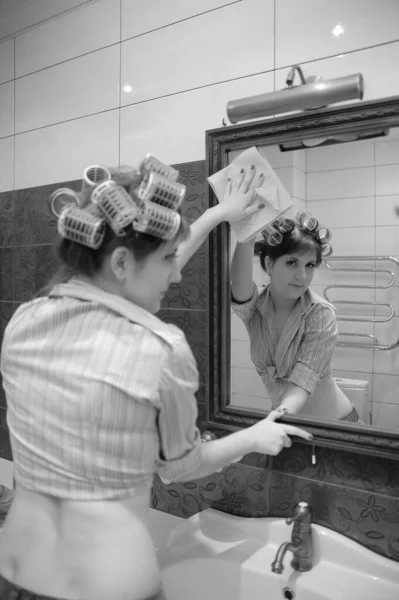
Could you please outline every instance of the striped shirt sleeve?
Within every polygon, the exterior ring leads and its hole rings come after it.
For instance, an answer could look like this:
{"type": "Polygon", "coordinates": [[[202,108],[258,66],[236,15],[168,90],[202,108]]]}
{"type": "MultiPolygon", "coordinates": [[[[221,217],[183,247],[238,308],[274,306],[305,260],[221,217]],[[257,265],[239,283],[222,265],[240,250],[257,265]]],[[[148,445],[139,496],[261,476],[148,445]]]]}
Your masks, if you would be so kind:
{"type": "Polygon", "coordinates": [[[176,338],[172,350],[168,353],[160,379],[160,399],[161,405],[158,417],[158,427],[160,438],[160,455],[158,463],[158,474],[165,483],[177,482],[184,476],[196,470],[201,464],[202,458],[200,434],[196,424],[198,413],[195,393],[198,388],[198,373],[194,357],[182,331],[176,328],[176,338]]]}
{"type": "Polygon", "coordinates": [[[243,302],[236,302],[232,296],[231,305],[233,310],[238,317],[244,322],[249,321],[252,317],[255,311],[256,303],[258,299],[259,295],[258,289],[255,283],[253,281],[253,285],[252,296],[247,301],[243,302]]]}
{"type": "Polygon", "coordinates": [[[297,361],[288,381],[304,389],[310,394],[313,392],[322,375],[331,368],[337,335],[337,331],[336,320],[334,311],[330,306],[323,304],[316,304],[306,318],[305,332],[297,355],[297,361]]]}

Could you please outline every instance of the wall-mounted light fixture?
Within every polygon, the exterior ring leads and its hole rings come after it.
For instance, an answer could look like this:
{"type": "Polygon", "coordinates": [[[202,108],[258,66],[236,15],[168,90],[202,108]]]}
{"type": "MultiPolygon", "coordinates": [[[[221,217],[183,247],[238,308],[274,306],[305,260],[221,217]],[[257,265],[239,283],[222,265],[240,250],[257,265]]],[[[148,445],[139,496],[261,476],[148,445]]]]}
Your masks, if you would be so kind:
{"type": "Polygon", "coordinates": [[[358,141],[362,141],[368,139],[372,139],[389,135],[389,129],[381,129],[379,130],[370,130],[353,133],[344,134],[318,138],[311,138],[300,140],[296,140],[285,142],[278,145],[281,152],[293,151],[298,150],[344,143],[358,141]]]}
{"type": "Polygon", "coordinates": [[[323,108],[331,104],[353,99],[362,99],[364,92],[364,80],[361,73],[327,80],[319,76],[313,76],[305,77],[299,65],[293,65],[288,73],[286,81],[287,87],[280,91],[229,101],[226,107],[227,115],[231,123],[235,124],[240,121],[260,118],[293,111],[323,108]],[[294,80],[297,72],[301,81],[299,85],[294,85],[294,80]]]}

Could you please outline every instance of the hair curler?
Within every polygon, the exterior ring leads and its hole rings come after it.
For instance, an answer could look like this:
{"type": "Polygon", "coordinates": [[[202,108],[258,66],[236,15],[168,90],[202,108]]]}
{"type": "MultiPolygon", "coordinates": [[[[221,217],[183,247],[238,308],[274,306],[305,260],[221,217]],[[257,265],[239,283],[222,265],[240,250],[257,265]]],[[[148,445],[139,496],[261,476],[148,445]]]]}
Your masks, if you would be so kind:
{"type": "Polygon", "coordinates": [[[94,188],[100,183],[111,179],[111,175],[110,171],[106,168],[101,166],[96,165],[92,165],[85,169],[82,181],[82,187],[83,205],[87,204],[90,200],[91,194],[94,188]]]}
{"type": "Polygon", "coordinates": [[[154,172],[145,174],[139,186],[133,193],[138,199],[140,203],[145,203],[149,201],[174,210],[177,210],[181,204],[185,196],[186,190],[185,186],[175,181],[171,181],[159,174],[154,172]]]}
{"type": "Polygon", "coordinates": [[[328,243],[331,239],[332,235],[331,230],[328,229],[324,227],[323,227],[319,229],[317,233],[320,243],[324,244],[328,243]]]}
{"type": "Polygon", "coordinates": [[[326,258],[332,254],[333,253],[333,249],[330,243],[326,242],[328,243],[323,244],[321,248],[321,254],[322,258],[326,258]]]}
{"type": "Polygon", "coordinates": [[[288,218],[284,219],[277,219],[273,221],[272,226],[282,233],[287,233],[292,232],[295,227],[295,222],[291,219],[288,218]]]}
{"type": "Polygon", "coordinates": [[[92,201],[101,211],[104,215],[111,228],[118,237],[122,236],[126,234],[126,230],[140,214],[140,209],[129,194],[123,187],[119,186],[112,180],[106,180],[99,184],[94,190],[91,197],[92,201]]]}
{"type": "Polygon", "coordinates": [[[309,230],[310,231],[314,231],[318,226],[318,221],[312,214],[309,210],[305,209],[302,209],[304,210],[299,211],[296,217],[299,222],[301,226],[309,230]]]}
{"type": "Polygon", "coordinates": [[[140,170],[143,176],[150,173],[150,172],[154,172],[172,181],[177,181],[179,174],[177,170],[170,166],[164,163],[159,159],[155,156],[151,154],[147,154],[143,160],[140,166],[140,170]]]}
{"type": "Polygon", "coordinates": [[[180,227],[181,218],[179,213],[164,206],[151,202],[147,202],[144,207],[140,217],[134,222],[133,226],[134,230],[166,240],[170,240],[175,237],[180,227]]]}
{"type": "Polygon", "coordinates": [[[283,240],[283,235],[278,230],[274,228],[273,223],[262,230],[262,235],[268,245],[272,246],[276,246],[280,244],[283,240]]]}
{"type": "Polygon", "coordinates": [[[58,222],[58,232],[64,238],[81,244],[94,249],[98,249],[103,241],[105,232],[105,223],[104,219],[98,210],[87,210],[74,205],[66,206],[61,213],[58,222]]]}
{"type": "Polygon", "coordinates": [[[72,190],[68,188],[61,188],[53,192],[50,196],[50,206],[51,210],[55,217],[59,218],[64,208],[68,206],[79,206],[81,201],[77,193],[72,190]]]}

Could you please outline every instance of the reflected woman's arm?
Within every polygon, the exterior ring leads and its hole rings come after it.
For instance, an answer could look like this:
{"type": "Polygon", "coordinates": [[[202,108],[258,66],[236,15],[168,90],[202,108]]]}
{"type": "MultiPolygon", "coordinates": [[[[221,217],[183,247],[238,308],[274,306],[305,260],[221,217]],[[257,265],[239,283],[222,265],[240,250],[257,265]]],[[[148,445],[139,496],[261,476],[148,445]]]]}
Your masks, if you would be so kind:
{"type": "Polygon", "coordinates": [[[253,238],[245,243],[237,243],[233,256],[231,267],[231,286],[233,299],[238,302],[244,302],[250,299],[253,293],[253,263],[255,238],[253,238]]]}
{"type": "Polygon", "coordinates": [[[288,413],[295,414],[301,411],[301,410],[305,405],[309,395],[307,391],[297,385],[290,383],[287,388],[287,391],[283,399],[277,408],[281,409],[286,408],[288,413]]]}

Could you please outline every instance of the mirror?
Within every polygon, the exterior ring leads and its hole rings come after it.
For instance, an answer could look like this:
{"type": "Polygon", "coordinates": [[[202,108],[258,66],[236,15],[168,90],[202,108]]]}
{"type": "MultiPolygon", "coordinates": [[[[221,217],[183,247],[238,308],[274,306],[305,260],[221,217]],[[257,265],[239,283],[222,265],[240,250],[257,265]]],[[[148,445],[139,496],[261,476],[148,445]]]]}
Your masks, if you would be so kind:
{"type": "MultiPolygon", "coordinates": [[[[310,289],[335,306],[339,336],[333,357],[333,377],[338,386],[356,407],[366,425],[317,418],[306,414],[286,416],[285,421],[309,425],[322,444],[352,447],[368,452],[394,454],[399,448],[399,270],[398,215],[396,211],[399,204],[399,97],[370,102],[354,103],[212,130],[207,132],[207,177],[221,170],[246,149],[255,146],[261,151],[290,195],[296,211],[307,207],[325,227],[331,228],[334,253],[316,270],[310,289]]],[[[209,316],[210,341],[208,425],[220,430],[248,425],[265,416],[271,407],[271,399],[251,360],[248,332],[231,307],[230,264],[236,241],[228,225],[223,224],[210,237],[210,285],[212,304],[209,316]]],[[[258,257],[254,257],[254,280],[260,293],[270,279],[260,267],[258,257]]],[[[209,205],[216,204],[216,198],[209,187],[209,205]]]]}

